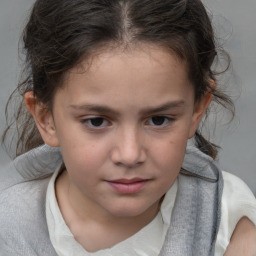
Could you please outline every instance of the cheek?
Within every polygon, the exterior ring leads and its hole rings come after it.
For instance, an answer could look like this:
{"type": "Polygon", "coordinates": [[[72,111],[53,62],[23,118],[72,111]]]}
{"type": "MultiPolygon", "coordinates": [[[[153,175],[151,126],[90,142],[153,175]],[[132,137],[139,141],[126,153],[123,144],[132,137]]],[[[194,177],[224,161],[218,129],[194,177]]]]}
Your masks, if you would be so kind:
{"type": "Polygon", "coordinates": [[[158,161],[159,165],[161,165],[163,170],[167,176],[169,175],[170,177],[178,175],[179,172],[184,158],[186,146],[186,144],[183,144],[182,146],[171,141],[170,141],[160,155],[159,153],[158,161]]]}
{"type": "Polygon", "coordinates": [[[73,140],[66,140],[61,146],[62,153],[64,162],[67,169],[71,176],[79,182],[80,177],[85,177],[87,180],[87,182],[91,180],[97,171],[100,171],[100,166],[104,165],[107,157],[107,153],[106,144],[104,148],[101,143],[92,142],[88,139],[82,139],[74,140],[74,137],[73,140]]]}
{"type": "Polygon", "coordinates": [[[162,184],[165,187],[171,186],[174,181],[179,173],[183,162],[186,149],[187,141],[186,133],[182,134],[178,132],[178,133],[173,132],[169,137],[164,140],[160,142],[155,142],[155,147],[151,147],[154,149],[152,153],[153,157],[154,165],[157,165],[159,171],[158,175],[160,175],[162,184]]]}
{"type": "Polygon", "coordinates": [[[104,150],[103,143],[106,147],[106,143],[103,142],[103,140],[99,140],[96,135],[92,135],[87,133],[82,129],[80,125],[75,124],[64,127],[58,132],[59,135],[60,147],[62,151],[63,157],[66,162],[71,162],[73,166],[74,164],[81,165],[90,164],[97,161],[96,159],[104,155],[104,150]]]}
{"type": "Polygon", "coordinates": [[[154,142],[154,146],[152,146],[153,151],[154,149],[154,154],[156,155],[160,162],[165,163],[170,163],[175,164],[176,161],[179,166],[183,160],[185,152],[188,139],[187,131],[184,131],[184,134],[179,131],[177,132],[173,132],[166,137],[160,141],[156,141],[154,142]]]}
{"type": "Polygon", "coordinates": [[[86,166],[91,168],[93,165],[97,165],[101,163],[106,157],[106,155],[103,149],[97,145],[86,142],[85,144],[79,145],[75,145],[72,147],[62,147],[62,151],[63,157],[65,162],[67,162],[71,164],[73,168],[76,167],[80,169],[86,166]]]}
{"type": "Polygon", "coordinates": [[[96,185],[100,174],[99,170],[100,164],[100,160],[96,151],[89,148],[80,148],[76,147],[71,151],[63,149],[63,159],[67,170],[69,175],[69,177],[73,184],[82,191],[96,185]]]}

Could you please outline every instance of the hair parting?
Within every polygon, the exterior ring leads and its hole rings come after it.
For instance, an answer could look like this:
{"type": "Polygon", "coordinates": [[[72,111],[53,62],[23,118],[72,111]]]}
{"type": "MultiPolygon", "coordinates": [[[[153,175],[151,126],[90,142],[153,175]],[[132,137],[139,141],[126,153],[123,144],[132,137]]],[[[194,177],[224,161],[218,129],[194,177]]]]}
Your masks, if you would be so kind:
{"type": "MultiPolygon", "coordinates": [[[[15,155],[19,155],[41,145],[43,141],[30,114],[26,109],[24,102],[25,92],[32,91],[38,101],[51,111],[55,92],[63,86],[63,80],[66,73],[73,67],[85,60],[89,60],[93,54],[110,47],[116,48],[120,47],[125,50],[140,44],[146,43],[163,47],[187,63],[189,78],[194,86],[195,100],[199,100],[205,93],[212,93],[213,101],[234,113],[234,106],[232,100],[222,90],[215,77],[221,73],[213,69],[213,63],[220,54],[224,54],[228,69],[230,59],[223,49],[217,49],[211,21],[201,0],[87,0],[54,0],[37,0],[32,9],[30,17],[23,33],[23,44],[26,58],[24,63],[25,67],[22,73],[23,78],[14,92],[10,97],[6,106],[6,115],[7,127],[2,137],[2,141],[8,151],[7,144],[11,148],[11,143],[16,144],[15,155]],[[13,102],[17,103],[17,95],[19,95],[20,102],[17,112],[10,118],[9,111],[13,102]],[[213,89],[211,83],[213,79],[217,85],[213,89]],[[17,134],[10,141],[11,133],[17,134]]],[[[195,141],[198,148],[215,159],[219,147],[203,137],[200,127],[195,134],[195,141]]],[[[210,110],[206,114],[206,119],[210,110]]]]}

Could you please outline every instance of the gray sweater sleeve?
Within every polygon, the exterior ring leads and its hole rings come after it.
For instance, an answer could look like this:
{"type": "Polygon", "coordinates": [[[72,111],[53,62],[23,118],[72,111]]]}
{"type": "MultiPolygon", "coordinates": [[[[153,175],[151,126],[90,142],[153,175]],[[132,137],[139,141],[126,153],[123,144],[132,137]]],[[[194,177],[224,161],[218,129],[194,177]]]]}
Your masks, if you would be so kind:
{"type": "Polygon", "coordinates": [[[27,153],[15,159],[12,163],[7,166],[0,167],[0,256],[55,256],[57,255],[50,242],[46,220],[45,209],[45,204],[46,192],[50,175],[62,162],[61,155],[58,149],[49,147],[45,145],[37,149],[27,153]]]}

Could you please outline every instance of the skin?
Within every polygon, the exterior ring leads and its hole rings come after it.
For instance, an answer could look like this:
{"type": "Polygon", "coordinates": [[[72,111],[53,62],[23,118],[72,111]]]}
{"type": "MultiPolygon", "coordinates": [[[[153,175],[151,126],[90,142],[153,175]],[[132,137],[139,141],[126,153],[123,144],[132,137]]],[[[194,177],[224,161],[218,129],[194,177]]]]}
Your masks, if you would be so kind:
{"type": "Polygon", "coordinates": [[[46,111],[31,93],[27,93],[25,97],[26,105],[33,116],[44,141],[49,145],[61,147],[63,158],[66,168],[56,181],[56,194],[60,209],[64,219],[77,241],[88,251],[95,251],[112,246],[129,237],[153,220],[158,211],[161,199],[177,178],[182,164],[188,139],[193,136],[208,105],[211,100],[211,94],[205,94],[198,102],[194,102],[194,89],[187,76],[187,69],[186,64],[164,49],[143,45],[141,47],[124,52],[120,50],[106,51],[92,58],[89,67],[87,62],[81,63],[86,72],[81,72],[81,66],[75,67],[67,74],[63,88],[57,91],[54,99],[52,111],[46,111]]]}
{"type": "Polygon", "coordinates": [[[229,245],[224,255],[225,256],[242,256],[240,255],[247,256],[256,256],[256,229],[252,222],[249,219],[245,217],[238,222],[231,238],[231,240],[229,245]]]}

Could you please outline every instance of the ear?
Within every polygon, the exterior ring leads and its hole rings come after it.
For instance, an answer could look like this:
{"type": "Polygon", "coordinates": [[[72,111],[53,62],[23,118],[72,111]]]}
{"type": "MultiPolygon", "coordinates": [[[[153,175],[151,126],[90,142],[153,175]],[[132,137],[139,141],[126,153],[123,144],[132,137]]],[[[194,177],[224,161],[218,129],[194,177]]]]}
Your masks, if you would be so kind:
{"type": "Polygon", "coordinates": [[[192,119],[189,132],[189,139],[193,137],[197,129],[204,114],[206,110],[212,99],[212,92],[215,88],[216,83],[215,82],[215,81],[211,79],[209,82],[211,86],[211,90],[210,92],[206,92],[195,104],[194,107],[194,111],[192,117],[192,119]]]}
{"type": "Polygon", "coordinates": [[[33,117],[39,131],[43,139],[46,144],[53,147],[57,147],[59,146],[59,142],[57,136],[56,130],[53,117],[51,111],[45,107],[42,103],[37,100],[32,91],[28,91],[30,92],[26,92],[24,98],[26,106],[28,110],[31,114],[33,117]]]}

